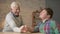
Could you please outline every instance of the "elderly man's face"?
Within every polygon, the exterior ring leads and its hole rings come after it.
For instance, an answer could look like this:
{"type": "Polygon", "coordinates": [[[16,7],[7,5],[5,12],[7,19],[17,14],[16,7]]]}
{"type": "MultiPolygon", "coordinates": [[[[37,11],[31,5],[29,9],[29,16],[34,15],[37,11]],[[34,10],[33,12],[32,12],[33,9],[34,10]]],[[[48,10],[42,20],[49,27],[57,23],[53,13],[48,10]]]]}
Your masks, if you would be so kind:
{"type": "Polygon", "coordinates": [[[19,16],[20,8],[21,7],[13,7],[12,10],[13,14],[17,16],[19,16]]]}

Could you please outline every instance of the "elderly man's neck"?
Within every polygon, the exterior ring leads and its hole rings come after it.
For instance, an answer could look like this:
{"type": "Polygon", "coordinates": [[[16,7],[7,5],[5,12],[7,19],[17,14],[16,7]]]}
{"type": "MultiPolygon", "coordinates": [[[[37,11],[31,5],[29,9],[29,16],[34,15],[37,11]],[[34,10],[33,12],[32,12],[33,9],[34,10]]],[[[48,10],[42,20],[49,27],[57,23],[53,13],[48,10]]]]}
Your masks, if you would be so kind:
{"type": "Polygon", "coordinates": [[[11,13],[12,13],[14,17],[19,17],[19,15],[15,15],[12,11],[11,13]]]}

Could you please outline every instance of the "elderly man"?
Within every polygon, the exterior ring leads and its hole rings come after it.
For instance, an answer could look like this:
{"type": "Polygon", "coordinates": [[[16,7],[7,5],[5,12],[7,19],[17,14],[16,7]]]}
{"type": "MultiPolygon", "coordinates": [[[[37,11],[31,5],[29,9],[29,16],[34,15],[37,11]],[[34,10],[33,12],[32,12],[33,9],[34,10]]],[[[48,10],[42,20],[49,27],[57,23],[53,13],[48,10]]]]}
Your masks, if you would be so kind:
{"type": "Polygon", "coordinates": [[[24,27],[23,25],[22,27],[23,23],[21,15],[19,15],[20,9],[19,4],[16,2],[12,2],[11,6],[11,10],[7,15],[5,21],[3,32],[23,32],[24,29],[25,29],[24,33],[25,31],[26,33],[25,25],[24,27]]]}

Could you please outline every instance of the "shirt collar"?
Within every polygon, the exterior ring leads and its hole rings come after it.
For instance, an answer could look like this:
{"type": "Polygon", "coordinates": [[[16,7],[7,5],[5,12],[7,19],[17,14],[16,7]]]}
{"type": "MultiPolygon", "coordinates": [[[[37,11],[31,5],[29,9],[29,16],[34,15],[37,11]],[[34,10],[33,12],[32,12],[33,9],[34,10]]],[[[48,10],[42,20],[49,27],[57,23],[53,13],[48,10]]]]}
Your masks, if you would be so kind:
{"type": "Polygon", "coordinates": [[[48,21],[52,20],[50,19],[45,19],[41,22],[46,23],[48,21]]]}
{"type": "Polygon", "coordinates": [[[45,19],[42,21],[44,23],[49,20],[45,19]]]}

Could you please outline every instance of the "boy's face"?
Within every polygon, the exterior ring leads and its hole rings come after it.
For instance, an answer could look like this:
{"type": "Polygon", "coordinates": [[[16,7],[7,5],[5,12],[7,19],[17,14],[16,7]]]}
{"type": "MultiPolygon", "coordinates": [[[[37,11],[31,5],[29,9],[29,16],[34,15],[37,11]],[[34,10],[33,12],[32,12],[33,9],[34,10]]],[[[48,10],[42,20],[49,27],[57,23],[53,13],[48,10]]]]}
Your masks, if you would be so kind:
{"type": "Polygon", "coordinates": [[[39,19],[44,19],[48,18],[49,15],[48,15],[46,10],[42,10],[40,13],[39,17],[41,18],[39,19]]]}

